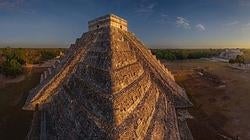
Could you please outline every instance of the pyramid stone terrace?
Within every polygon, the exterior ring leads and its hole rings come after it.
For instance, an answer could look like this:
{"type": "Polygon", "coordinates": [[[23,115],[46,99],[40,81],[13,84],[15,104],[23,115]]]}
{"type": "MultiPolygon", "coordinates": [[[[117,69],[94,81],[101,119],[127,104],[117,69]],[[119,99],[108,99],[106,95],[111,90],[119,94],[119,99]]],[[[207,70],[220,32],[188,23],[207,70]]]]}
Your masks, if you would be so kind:
{"type": "Polygon", "coordinates": [[[114,15],[110,16],[105,16],[89,22],[89,26],[90,30],[82,35],[68,50],[64,57],[58,61],[58,63],[49,70],[41,75],[41,82],[38,86],[31,90],[23,109],[35,111],[31,127],[27,137],[29,139],[52,140],[56,139],[61,140],[104,139],[143,139],[192,140],[192,136],[187,126],[186,119],[190,118],[187,108],[192,106],[184,90],[175,81],[173,76],[169,70],[163,65],[156,58],[135,35],[127,30],[127,26],[120,27],[116,24],[110,23],[110,18],[122,19],[114,15]],[[98,29],[96,25],[101,25],[98,29]]]}

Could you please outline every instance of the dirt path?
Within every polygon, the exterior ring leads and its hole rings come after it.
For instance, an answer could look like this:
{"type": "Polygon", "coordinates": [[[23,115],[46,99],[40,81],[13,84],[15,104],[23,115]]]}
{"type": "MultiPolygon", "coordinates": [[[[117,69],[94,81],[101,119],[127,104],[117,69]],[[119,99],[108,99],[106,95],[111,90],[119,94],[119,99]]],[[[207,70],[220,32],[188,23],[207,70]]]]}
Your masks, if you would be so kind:
{"type": "Polygon", "coordinates": [[[187,61],[179,61],[171,63],[166,63],[168,68],[174,73],[176,80],[180,85],[186,89],[187,93],[195,105],[195,107],[189,111],[194,115],[195,119],[189,121],[189,125],[194,136],[195,140],[216,140],[225,139],[225,136],[233,138],[237,137],[241,140],[250,140],[250,125],[249,121],[250,115],[250,85],[249,87],[250,79],[250,72],[246,71],[238,70],[228,67],[226,63],[218,62],[214,62],[202,60],[191,60],[187,61]],[[202,69],[206,71],[203,73],[199,73],[202,72],[196,69],[202,69]]]}
{"type": "Polygon", "coordinates": [[[56,63],[57,59],[51,59],[53,60],[49,60],[44,62],[40,64],[27,64],[23,67],[28,68],[46,68],[50,67],[56,63]]]}
{"type": "Polygon", "coordinates": [[[25,79],[25,75],[23,74],[16,77],[15,78],[11,77],[7,77],[1,74],[0,75],[0,88],[5,86],[6,84],[17,83],[23,81],[25,79]]]}

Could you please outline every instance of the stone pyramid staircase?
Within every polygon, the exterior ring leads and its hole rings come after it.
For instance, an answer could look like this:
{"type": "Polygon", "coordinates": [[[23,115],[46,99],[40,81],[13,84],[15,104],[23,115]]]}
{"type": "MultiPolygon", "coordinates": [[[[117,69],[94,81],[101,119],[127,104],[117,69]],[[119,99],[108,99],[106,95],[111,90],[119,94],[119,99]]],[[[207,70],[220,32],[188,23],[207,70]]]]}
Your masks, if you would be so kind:
{"type": "Polygon", "coordinates": [[[183,89],[175,83],[174,78],[171,74],[152,54],[132,33],[117,28],[109,27],[87,32],[71,46],[63,59],[55,67],[44,74],[41,79],[41,83],[31,91],[23,108],[27,110],[33,110],[37,113],[35,113],[28,139],[61,139],[66,140],[70,139],[74,140],[83,139],[166,139],[170,140],[193,139],[185,123],[187,115],[182,115],[181,123],[178,115],[192,105],[183,89]]]}

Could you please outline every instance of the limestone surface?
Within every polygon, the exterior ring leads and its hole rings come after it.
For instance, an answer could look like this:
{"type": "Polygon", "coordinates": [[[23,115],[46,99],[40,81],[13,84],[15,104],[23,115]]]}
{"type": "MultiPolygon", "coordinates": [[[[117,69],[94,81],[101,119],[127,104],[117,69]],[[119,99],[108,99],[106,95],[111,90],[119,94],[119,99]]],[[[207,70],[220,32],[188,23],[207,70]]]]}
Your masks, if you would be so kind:
{"type": "MultiPolygon", "coordinates": [[[[83,34],[81,38],[77,39],[75,44],[71,45],[68,51],[59,63],[41,76],[41,83],[35,88],[31,90],[23,109],[30,110],[34,110],[34,116],[29,134],[27,139],[33,139],[52,140],[56,139],[61,140],[104,139],[145,139],[188,140],[193,138],[186,124],[186,119],[190,117],[186,109],[192,105],[183,89],[175,83],[174,78],[169,70],[161,64],[134,34],[115,26],[111,25],[96,29],[92,29],[88,32],[83,34]]],[[[99,18],[94,22],[98,22],[99,18]]]]}

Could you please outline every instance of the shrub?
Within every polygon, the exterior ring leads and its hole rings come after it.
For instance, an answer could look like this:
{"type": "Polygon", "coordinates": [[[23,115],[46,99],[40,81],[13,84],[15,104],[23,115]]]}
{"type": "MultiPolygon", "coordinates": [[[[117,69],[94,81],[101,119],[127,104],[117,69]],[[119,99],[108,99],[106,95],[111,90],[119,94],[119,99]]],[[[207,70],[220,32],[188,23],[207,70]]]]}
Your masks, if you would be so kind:
{"type": "Polygon", "coordinates": [[[22,65],[15,59],[13,59],[9,61],[10,60],[8,60],[3,63],[2,70],[5,75],[10,76],[15,76],[21,73],[22,73],[22,65]]]}
{"type": "Polygon", "coordinates": [[[43,60],[47,60],[55,58],[57,56],[57,52],[53,51],[51,51],[43,50],[41,53],[41,59],[43,60]]]}
{"type": "Polygon", "coordinates": [[[230,59],[229,62],[230,64],[234,64],[235,63],[235,59],[230,59]]]}
{"type": "Polygon", "coordinates": [[[192,59],[197,59],[210,57],[217,56],[221,51],[222,50],[214,49],[164,49],[156,49],[151,51],[158,57],[156,58],[162,59],[171,60],[175,60],[192,59]]]}

